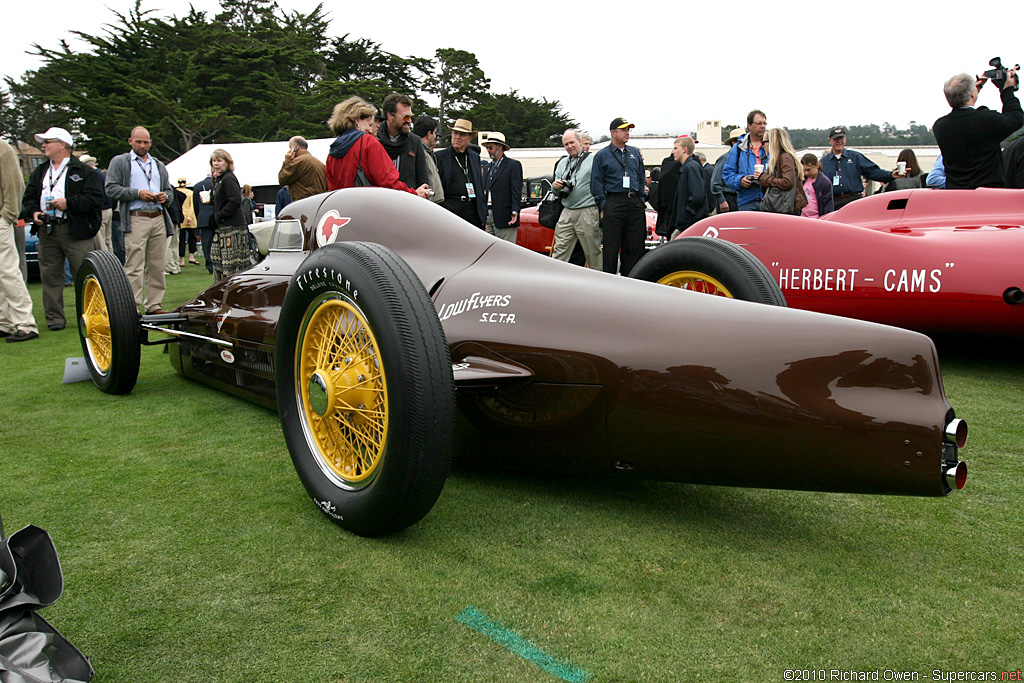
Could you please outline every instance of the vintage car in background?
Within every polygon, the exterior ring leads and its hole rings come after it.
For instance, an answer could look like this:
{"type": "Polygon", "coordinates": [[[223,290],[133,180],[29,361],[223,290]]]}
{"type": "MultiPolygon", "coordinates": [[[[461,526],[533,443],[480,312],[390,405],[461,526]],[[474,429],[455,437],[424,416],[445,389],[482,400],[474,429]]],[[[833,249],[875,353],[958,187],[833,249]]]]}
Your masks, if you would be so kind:
{"type": "Polygon", "coordinates": [[[31,234],[31,226],[27,224],[22,220],[19,221],[20,226],[15,228],[24,231],[25,247],[25,258],[29,273],[33,273],[38,274],[39,270],[38,255],[38,236],[31,234]]]}
{"type": "Polygon", "coordinates": [[[635,277],[727,296],[743,296],[738,290],[749,285],[748,272],[715,269],[706,264],[706,252],[715,246],[691,241],[698,236],[738,245],[754,256],[781,289],[790,307],[884,323],[932,334],[985,334],[1024,337],[1024,190],[983,188],[972,191],[921,189],[876,194],[851,203],[819,220],[760,212],[725,213],[698,222],[675,239],[644,256],[631,274],[635,277]]]}
{"type": "MultiPolygon", "coordinates": [[[[409,194],[378,188],[352,188],[294,201],[276,220],[264,260],[213,285],[169,314],[139,316],[123,270],[110,253],[90,252],[77,276],[76,299],[81,343],[92,379],[106,393],[129,393],[137,381],[141,345],[167,345],[171,364],[185,376],[278,411],[294,466],[316,506],[339,525],[359,535],[376,536],[400,530],[426,515],[442,491],[454,450],[458,407],[459,449],[505,466],[708,484],[939,497],[965,485],[967,465],[957,457],[968,428],[946,401],[933,342],[916,332],[789,308],[702,295],[554,261],[490,236],[443,209],[409,194]]],[[[785,304],[777,286],[767,277],[764,302],[785,304]]]]}
{"type": "MultiPolygon", "coordinates": [[[[524,180],[523,208],[520,214],[520,225],[517,235],[516,244],[532,251],[546,255],[551,255],[554,242],[554,230],[540,225],[538,218],[539,204],[551,189],[551,175],[547,176],[533,177],[524,180]]],[[[655,232],[657,213],[652,210],[646,210],[647,234],[645,241],[647,250],[652,249],[661,242],[655,232]]],[[[582,265],[582,249],[577,245],[579,264],[582,265]]]]}

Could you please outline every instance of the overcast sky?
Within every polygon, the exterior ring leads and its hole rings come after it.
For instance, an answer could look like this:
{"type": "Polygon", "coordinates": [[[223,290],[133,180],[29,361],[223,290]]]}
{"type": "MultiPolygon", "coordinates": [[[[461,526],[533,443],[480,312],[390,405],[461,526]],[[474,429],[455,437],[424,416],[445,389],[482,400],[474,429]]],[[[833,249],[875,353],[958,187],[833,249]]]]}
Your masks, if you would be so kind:
{"type": "MultiPolygon", "coordinates": [[[[1024,42],[1014,36],[1017,19],[1007,14],[1005,5],[978,5],[973,13],[936,2],[842,3],[816,2],[672,2],[656,0],[643,3],[505,3],[503,13],[492,12],[493,3],[467,4],[436,3],[464,9],[427,9],[419,19],[411,13],[428,5],[408,3],[404,15],[381,18],[398,4],[327,3],[332,34],[373,39],[389,52],[430,58],[438,47],[451,47],[475,53],[495,93],[515,89],[523,96],[561,101],[562,109],[598,138],[616,115],[636,123],[636,133],[681,133],[694,131],[700,119],[719,119],[725,124],[742,124],[750,108],[765,110],[769,127],[811,128],[888,122],[905,129],[911,120],[929,126],[948,110],[941,92],[943,80],[958,72],[980,73],[997,54],[1010,64],[1024,60],[1024,42]]],[[[132,0],[110,0],[84,11],[80,0],[49,0],[43,13],[35,3],[15,0],[5,3],[5,37],[0,43],[0,61],[5,75],[19,76],[40,63],[26,52],[34,42],[53,49],[72,29],[98,35],[114,19],[111,9],[127,14],[132,0]]],[[[142,6],[164,16],[187,14],[187,5],[148,0],[142,6]]],[[[308,0],[279,0],[285,8],[309,11],[318,3],[308,0]]],[[[995,89],[987,85],[978,103],[1000,107],[995,89]]],[[[212,12],[220,5],[216,0],[195,0],[194,7],[212,12]]]]}

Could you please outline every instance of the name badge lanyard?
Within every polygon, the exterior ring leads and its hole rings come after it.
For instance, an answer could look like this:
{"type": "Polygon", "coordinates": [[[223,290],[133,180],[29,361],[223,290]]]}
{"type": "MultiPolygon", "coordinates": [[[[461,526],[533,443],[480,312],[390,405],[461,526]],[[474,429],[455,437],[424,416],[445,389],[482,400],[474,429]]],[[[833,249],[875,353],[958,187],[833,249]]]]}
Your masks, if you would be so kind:
{"type": "MultiPolygon", "coordinates": [[[[152,179],[153,173],[151,170],[147,170],[138,157],[136,157],[135,161],[146,178],[147,182],[147,190],[152,191],[152,179]]],[[[151,204],[154,202],[146,202],[151,204]]]]}
{"type": "MultiPolygon", "coordinates": [[[[65,163],[56,177],[53,177],[53,168],[51,163],[47,175],[52,180],[47,180],[49,188],[49,196],[44,199],[47,203],[53,200],[53,190],[57,183],[61,180],[69,165],[69,163],[65,163]]],[[[48,213],[52,215],[56,215],[56,209],[48,209],[48,213]]]]}
{"type": "Polygon", "coordinates": [[[457,163],[464,174],[466,181],[466,189],[468,198],[475,199],[476,197],[475,187],[472,182],[472,177],[469,172],[468,155],[467,156],[467,163],[465,167],[456,154],[454,156],[457,163]]]}
{"type": "Polygon", "coordinates": [[[626,164],[626,161],[628,153],[628,149],[624,146],[622,158],[613,152],[613,157],[622,165],[624,174],[623,176],[622,187],[628,190],[630,189],[630,180],[626,164]]]}
{"type": "Polygon", "coordinates": [[[839,187],[841,182],[840,177],[842,159],[842,155],[835,158],[836,164],[836,169],[835,173],[833,177],[833,187],[839,187]]]}

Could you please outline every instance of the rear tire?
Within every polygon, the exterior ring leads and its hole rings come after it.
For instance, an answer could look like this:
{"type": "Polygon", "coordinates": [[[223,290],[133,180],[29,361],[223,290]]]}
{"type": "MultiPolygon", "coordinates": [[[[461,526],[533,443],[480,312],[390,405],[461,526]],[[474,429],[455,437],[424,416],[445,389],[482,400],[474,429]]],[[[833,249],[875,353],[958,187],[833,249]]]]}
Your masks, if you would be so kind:
{"type": "Polygon", "coordinates": [[[693,291],[753,302],[786,307],[786,301],[781,289],[761,262],[746,250],[730,242],[708,237],[684,237],[664,243],[645,255],[632,270],[630,277],[687,289],[693,291]]]}
{"type": "Polygon", "coordinates": [[[106,393],[123,394],[131,392],[137,380],[140,364],[141,332],[140,319],[131,288],[120,262],[110,252],[92,250],[83,261],[76,276],[76,310],[80,339],[87,366],[96,386],[106,393]]]}
{"type": "Polygon", "coordinates": [[[448,346],[435,309],[416,273],[394,252],[378,244],[347,242],[323,246],[307,258],[295,273],[282,306],[275,351],[277,398],[285,437],[296,471],[315,504],[336,523],[359,536],[382,536],[416,523],[431,509],[440,494],[449,470],[453,447],[455,399],[452,369],[448,346]]]}

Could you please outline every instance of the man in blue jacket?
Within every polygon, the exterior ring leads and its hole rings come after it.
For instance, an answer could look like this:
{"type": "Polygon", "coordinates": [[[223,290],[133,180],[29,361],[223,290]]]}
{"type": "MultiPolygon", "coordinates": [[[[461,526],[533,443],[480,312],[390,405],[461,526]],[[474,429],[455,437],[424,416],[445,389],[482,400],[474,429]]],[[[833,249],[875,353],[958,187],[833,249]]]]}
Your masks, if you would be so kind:
{"type": "Polygon", "coordinates": [[[831,129],[829,137],[831,152],[823,155],[820,161],[822,172],[832,182],[835,210],[863,196],[864,188],[862,176],[881,183],[888,183],[898,176],[898,171],[884,171],[860,153],[854,150],[845,149],[846,131],[841,125],[831,129]]]}
{"type": "Polygon", "coordinates": [[[768,148],[763,142],[766,129],[766,115],[759,110],[752,110],[747,116],[747,135],[728,152],[723,172],[723,179],[726,186],[737,193],[738,211],[759,211],[762,197],[762,190],[754,178],[756,164],[760,166],[762,172],[768,165],[768,148]]]}
{"type": "Polygon", "coordinates": [[[644,254],[646,231],[646,216],[645,212],[646,190],[644,161],[640,150],[627,144],[633,124],[619,116],[610,123],[610,143],[594,155],[590,183],[591,192],[599,208],[603,232],[603,244],[602,265],[605,273],[628,275],[634,266],[644,254]],[[619,268],[619,255],[621,249],[621,268],[619,268]]]}

